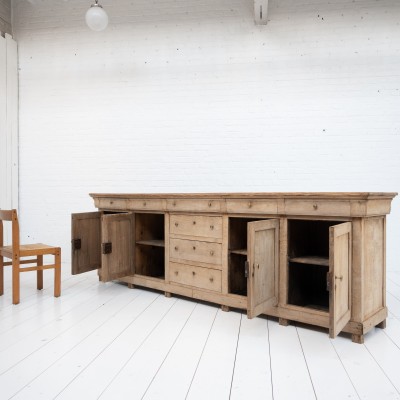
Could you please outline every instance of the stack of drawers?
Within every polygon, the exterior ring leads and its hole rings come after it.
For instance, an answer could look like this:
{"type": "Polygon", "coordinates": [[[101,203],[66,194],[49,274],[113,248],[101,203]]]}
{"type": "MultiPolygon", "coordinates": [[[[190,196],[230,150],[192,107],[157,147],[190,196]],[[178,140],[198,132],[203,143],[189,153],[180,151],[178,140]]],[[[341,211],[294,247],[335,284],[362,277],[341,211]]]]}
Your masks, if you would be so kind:
{"type": "Polygon", "coordinates": [[[171,283],[189,286],[195,288],[199,288],[217,292],[221,292],[222,278],[222,216],[212,216],[171,214],[170,219],[170,248],[169,279],[171,283]]]}

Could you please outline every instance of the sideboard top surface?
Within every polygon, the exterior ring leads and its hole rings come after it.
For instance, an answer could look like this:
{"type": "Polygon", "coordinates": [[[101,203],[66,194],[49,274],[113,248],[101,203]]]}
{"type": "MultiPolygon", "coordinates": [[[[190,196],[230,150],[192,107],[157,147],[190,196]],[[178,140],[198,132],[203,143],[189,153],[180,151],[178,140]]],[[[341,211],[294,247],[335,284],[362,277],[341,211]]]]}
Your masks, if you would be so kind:
{"type": "Polygon", "coordinates": [[[168,199],[180,198],[187,199],[208,199],[212,198],[219,199],[249,199],[253,198],[262,199],[313,199],[330,200],[334,199],[341,200],[363,200],[386,199],[392,199],[399,193],[393,192],[254,192],[236,193],[231,193],[90,193],[91,198],[104,198],[143,199],[141,198],[168,199]]]}
{"type": "Polygon", "coordinates": [[[289,192],[282,193],[273,192],[257,192],[253,193],[150,193],[146,194],[132,193],[114,193],[102,194],[94,193],[90,194],[94,201],[96,207],[102,210],[137,210],[165,212],[193,212],[264,215],[313,216],[340,217],[347,218],[385,215],[390,213],[391,201],[398,193],[366,192],[289,192]]]}

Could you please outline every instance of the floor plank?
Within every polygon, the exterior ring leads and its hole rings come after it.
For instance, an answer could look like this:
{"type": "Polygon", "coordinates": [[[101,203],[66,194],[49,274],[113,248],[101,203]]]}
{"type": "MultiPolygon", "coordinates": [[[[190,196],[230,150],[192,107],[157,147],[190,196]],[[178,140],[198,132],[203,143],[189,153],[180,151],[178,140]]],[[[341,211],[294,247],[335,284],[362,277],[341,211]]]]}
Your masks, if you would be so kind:
{"type": "Polygon", "coordinates": [[[365,345],[369,352],[380,367],[393,386],[396,388],[398,397],[400,397],[400,375],[399,371],[400,349],[396,343],[390,339],[390,338],[382,329],[376,328],[369,334],[368,340],[365,341],[365,345]]]}
{"type": "Polygon", "coordinates": [[[316,397],[306,362],[297,331],[296,327],[292,325],[286,327],[278,325],[277,321],[274,320],[269,322],[269,331],[271,360],[272,380],[274,400],[301,399],[315,399],[316,397]]]}
{"type": "Polygon", "coordinates": [[[97,399],[127,362],[132,354],[137,350],[160,322],[165,315],[169,312],[175,303],[176,299],[172,300],[163,296],[158,296],[156,300],[150,304],[148,308],[142,313],[132,320],[130,324],[117,335],[112,342],[87,365],[68,385],[65,389],[58,394],[57,399],[66,399],[79,398],[84,392],[86,400],[93,399],[97,399]]]}
{"type": "Polygon", "coordinates": [[[202,354],[192,382],[188,392],[187,399],[225,399],[229,398],[235,360],[241,317],[242,314],[234,311],[226,312],[219,310],[202,354]]]}
{"type": "Polygon", "coordinates": [[[382,330],[396,345],[396,346],[400,348],[400,320],[394,317],[394,316],[390,311],[387,320],[386,319],[387,323],[386,329],[382,330]]]}
{"type": "MultiPolygon", "coordinates": [[[[20,391],[46,371],[51,374],[54,363],[65,361],[63,357],[72,350],[78,355],[74,365],[80,372],[82,364],[85,360],[85,354],[83,350],[90,351],[87,338],[96,336],[98,328],[115,315],[125,303],[131,303],[136,300],[132,295],[124,294],[117,286],[114,290],[108,290],[106,295],[100,296],[86,307],[81,307],[85,311],[79,318],[72,322],[67,319],[60,321],[62,328],[58,330],[57,321],[51,335],[47,335],[46,328],[39,334],[30,336],[25,340],[21,350],[13,349],[17,353],[17,358],[10,353],[8,357],[13,358],[12,365],[0,375],[0,383],[2,387],[6,386],[8,390],[2,390],[3,394],[8,393],[14,394],[20,391]],[[29,344],[33,349],[29,353],[29,344]],[[63,324],[66,324],[65,330],[63,324]],[[38,347],[37,343],[42,345],[38,347]]],[[[69,374],[69,369],[64,370],[54,369],[57,373],[48,381],[51,385],[46,385],[47,390],[53,390],[53,385],[56,385],[57,393],[62,390],[63,386],[59,387],[69,374]]],[[[114,335],[120,332],[112,331],[110,340],[116,339],[114,335]]],[[[140,309],[140,304],[135,304],[134,308],[140,309]]]]}
{"type": "Polygon", "coordinates": [[[61,392],[104,351],[107,347],[111,345],[122,332],[152,304],[157,300],[158,296],[154,293],[148,292],[136,291],[127,291],[126,296],[118,298],[117,304],[109,304],[108,309],[99,311],[100,315],[94,315],[80,326],[79,330],[86,333],[82,335],[71,332],[60,337],[56,345],[59,353],[58,359],[25,387],[15,398],[21,399],[28,398],[54,398],[61,392]],[[91,326],[91,331],[85,330],[91,326]]]}
{"type": "Polygon", "coordinates": [[[255,318],[250,320],[243,313],[241,323],[234,372],[230,396],[231,400],[239,400],[249,398],[253,400],[262,399],[272,399],[273,392],[272,387],[270,360],[268,322],[267,318],[255,318]]]}
{"type": "Polygon", "coordinates": [[[64,295],[58,299],[50,297],[43,301],[39,300],[36,305],[33,305],[15,314],[15,319],[12,314],[4,317],[4,325],[1,330],[0,335],[0,352],[6,345],[8,347],[22,339],[29,334],[33,334],[35,330],[42,329],[47,325],[66,315],[75,315],[75,308],[80,307],[82,303],[86,303],[97,296],[99,291],[106,289],[109,290],[111,286],[100,288],[98,284],[83,282],[70,289],[67,289],[64,295]],[[40,325],[38,322],[38,311],[39,313],[40,325]]]}
{"type": "Polygon", "coordinates": [[[332,343],[329,338],[326,330],[319,330],[312,327],[298,327],[297,329],[313,385],[318,400],[356,399],[360,399],[332,343]],[[332,377],[334,377],[334,385],[331,384],[332,377]]]}
{"type": "Polygon", "coordinates": [[[216,317],[218,311],[217,307],[205,305],[200,303],[196,307],[187,322],[179,336],[179,340],[176,342],[149,384],[144,394],[144,399],[185,399],[189,389],[205,345],[216,317]]]}
{"type": "MultiPolygon", "coordinates": [[[[396,389],[367,349],[365,345],[358,345],[351,342],[348,337],[337,336],[332,342],[357,392],[361,399],[370,400],[383,399],[387,400],[392,399],[400,399],[399,395],[396,389]]],[[[365,341],[370,341],[370,335],[366,335],[365,341]]]]}
{"type": "Polygon", "coordinates": [[[100,398],[113,400],[118,399],[141,399],[149,386],[160,367],[179,338],[187,323],[198,303],[178,300],[156,328],[138,349],[134,352],[126,363],[121,369],[114,379],[101,395],[100,398]]]}

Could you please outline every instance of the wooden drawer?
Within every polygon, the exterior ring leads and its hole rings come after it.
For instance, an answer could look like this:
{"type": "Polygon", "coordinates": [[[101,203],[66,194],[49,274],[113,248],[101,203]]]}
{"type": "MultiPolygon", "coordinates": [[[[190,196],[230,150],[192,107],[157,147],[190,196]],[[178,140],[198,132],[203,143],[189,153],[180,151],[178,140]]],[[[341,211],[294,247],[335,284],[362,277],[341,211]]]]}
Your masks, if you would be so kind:
{"type": "Polygon", "coordinates": [[[299,200],[295,200],[285,199],[285,213],[289,215],[306,215],[311,216],[315,215],[322,216],[346,216],[346,217],[351,215],[351,207],[349,201],[337,201],[299,200]]]}
{"type": "Polygon", "coordinates": [[[127,205],[130,210],[143,210],[160,211],[164,211],[165,209],[165,200],[163,199],[129,199],[127,205]]]}
{"type": "Polygon", "coordinates": [[[167,199],[167,209],[170,211],[179,211],[200,212],[221,212],[221,200],[209,199],[167,199]]]}
{"type": "Polygon", "coordinates": [[[227,206],[227,213],[244,213],[249,214],[253,213],[272,214],[278,214],[278,200],[267,200],[239,199],[235,199],[229,200],[228,198],[226,202],[227,206]]]}
{"type": "Polygon", "coordinates": [[[217,265],[221,265],[222,261],[222,245],[219,243],[197,241],[195,240],[186,240],[182,239],[170,238],[170,258],[177,260],[185,260],[217,265]]]}
{"type": "Polygon", "coordinates": [[[127,210],[127,200],[125,199],[111,198],[98,198],[96,199],[95,200],[95,206],[100,209],[111,210],[127,210]]]}
{"type": "Polygon", "coordinates": [[[197,288],[210,290],[214,291],[221,292],[221,271],[215,269],[200,267],[177,263],[170,263],[169,268],[169,274],[170,282],[179,284],[191,286],[197,288]]]}
{"type": "Polygon", "coordinates": [[[197,236],[217,239],[222,238],[222,217],[203,216],[197,215],[176,215],[172,214],[170,217],[170,234],[193,236],[197,236]]]}

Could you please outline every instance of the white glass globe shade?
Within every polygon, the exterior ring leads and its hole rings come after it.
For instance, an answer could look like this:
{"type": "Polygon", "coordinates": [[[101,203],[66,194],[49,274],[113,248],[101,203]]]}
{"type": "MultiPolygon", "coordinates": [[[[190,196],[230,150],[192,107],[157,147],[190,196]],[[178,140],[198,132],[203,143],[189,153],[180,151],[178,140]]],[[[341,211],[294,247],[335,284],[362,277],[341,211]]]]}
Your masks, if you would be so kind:
{"type": "Polygon", "coordinates": [[[104,11],[102,7],[98,6],[91,6],[87,11],[85,17],[86,22],[90,29],[94,30],[95,31],[101,31],[105,29],[107,27],[108,23],[108,16],[106,12],[104,11]]]}

